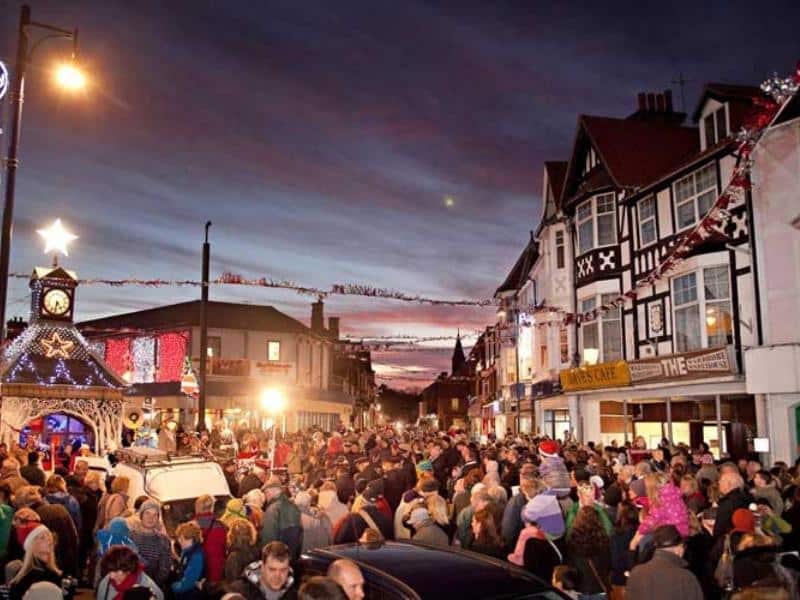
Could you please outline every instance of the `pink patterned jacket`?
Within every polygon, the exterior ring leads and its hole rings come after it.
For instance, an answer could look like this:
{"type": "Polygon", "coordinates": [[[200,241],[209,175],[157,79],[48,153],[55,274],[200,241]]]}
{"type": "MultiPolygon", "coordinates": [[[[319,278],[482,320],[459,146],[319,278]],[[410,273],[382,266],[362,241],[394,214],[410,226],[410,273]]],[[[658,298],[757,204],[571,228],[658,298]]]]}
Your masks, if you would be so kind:
{"type": "Polygon", "coordinates": [[[680,489],[670,482],[661,488],[657,505],[651,505],[646,515],[640,524],[638,532],[643,535],[650,533],[659,526],[670,524],[675,526],[683,537],[689,537],[689,518],[687,509],[682,497],[680,489]]]}

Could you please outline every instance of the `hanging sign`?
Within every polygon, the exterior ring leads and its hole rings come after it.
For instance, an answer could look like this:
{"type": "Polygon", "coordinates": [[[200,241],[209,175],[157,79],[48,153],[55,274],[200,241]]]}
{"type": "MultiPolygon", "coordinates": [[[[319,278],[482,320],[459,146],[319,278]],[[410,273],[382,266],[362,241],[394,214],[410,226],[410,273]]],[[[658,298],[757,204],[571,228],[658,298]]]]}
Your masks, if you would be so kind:
{"type": "Polygon", "coordinates": [[[682,380],[724,376],[735,372],[734,364],[726,347],[722,347],[633,361],[628,362],[631,382],[635,384],[664,382],[682,380]]]}
{"type": "Polygon", "coordinates": [[[560,374],[561,387],[566,392],[628,386],[631,382],[631,378],[627,363],[623,361],[614,361],[596,365],[592,365],[564,370],[560,374]]]}

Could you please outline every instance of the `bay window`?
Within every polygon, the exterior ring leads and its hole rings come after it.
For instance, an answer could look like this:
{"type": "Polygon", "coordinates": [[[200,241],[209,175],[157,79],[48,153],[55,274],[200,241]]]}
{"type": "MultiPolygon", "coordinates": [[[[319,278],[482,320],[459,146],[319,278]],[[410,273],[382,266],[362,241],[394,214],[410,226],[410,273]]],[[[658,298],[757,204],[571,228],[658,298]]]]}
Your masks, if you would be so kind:
{"type": "MultiPolygon", "coordinates": [[[[584,363],[592,364],[622,359],[622,346],[621,313],[620,308],[616,307],[609,310],[593,321],[585,322],[581,325],[582,357],[584,363]]],[[[581,312],[593,311],[598,305],[596,296],[581,301],[581,312]]],[[[617,294],[602,294],[600,298],[600,305],[608,305],[616,298],[617,294]]]]}
{"type": "Polygon", "coordinates": [[[676,206],[677,228],[681,230],[690,227],[702,219],[713,205],[717,195],[716,172],[715,164],[713,163],[677,181],[674,185],[674,191],[676,206]]]}
{"type": "Polygon", "coordinates": [[[578,240],[578,253],[582,254],[597,247],[612,245],[616,242],[615,220],[615,197],[613,193],[599,195],[583,203],[577,207],[576,216],[578,240]]]}
{"type": "Polygon", "coordinates": [[[676,351],[683,352],[703,348],[722,346],[732,343],[732,311],[729,270],[726,265],[705,268],[673,278],[672,287],[674,314],[674,335],[676,351]]]}
{"type": "Polygon", "coordinates": [[[639,236],[640,246],[643,247],[655,242],[658,236],[656,222],[656,203],[655,196],[651,196],[639,202],[638,209],[639,236]]]}

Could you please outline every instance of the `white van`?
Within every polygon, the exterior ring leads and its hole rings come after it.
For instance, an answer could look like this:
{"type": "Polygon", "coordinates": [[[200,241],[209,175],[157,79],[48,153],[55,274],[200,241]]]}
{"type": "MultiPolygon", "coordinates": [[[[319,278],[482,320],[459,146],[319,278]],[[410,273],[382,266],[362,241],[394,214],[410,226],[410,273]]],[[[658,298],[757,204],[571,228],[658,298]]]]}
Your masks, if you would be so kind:
{"type": "Polygon", "coordinates": [[[119,462],[113,469],[114,476],[125,476],[130,480],[129,495],[130,509],[138,496],[146,495],[158,500],[162,505],[162,512],[166,528],[171,535],[178,524],[190,520],[194,513],[194,503],[197,497],[207,494],[216,497],[215,512],[220,515],[231,496],[231,492],[221,466],[216,462],[200,456],[171,456],[162,451],[144,447],[120,449],[116,454],[119,462]]]}

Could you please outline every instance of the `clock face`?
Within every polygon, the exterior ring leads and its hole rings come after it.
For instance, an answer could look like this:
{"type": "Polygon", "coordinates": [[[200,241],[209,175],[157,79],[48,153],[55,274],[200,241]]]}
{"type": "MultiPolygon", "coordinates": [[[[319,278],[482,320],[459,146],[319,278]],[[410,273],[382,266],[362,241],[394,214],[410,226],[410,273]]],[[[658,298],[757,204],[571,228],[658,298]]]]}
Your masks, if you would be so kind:
{"type": "Polygon", "coordinates": [[[43,299],[43,306],[46,312],[55,316],[63,316],[70,310],[71,300],[68,294],[62,290],[58,289],[51,289],[46,292],[43,299]]]}

